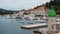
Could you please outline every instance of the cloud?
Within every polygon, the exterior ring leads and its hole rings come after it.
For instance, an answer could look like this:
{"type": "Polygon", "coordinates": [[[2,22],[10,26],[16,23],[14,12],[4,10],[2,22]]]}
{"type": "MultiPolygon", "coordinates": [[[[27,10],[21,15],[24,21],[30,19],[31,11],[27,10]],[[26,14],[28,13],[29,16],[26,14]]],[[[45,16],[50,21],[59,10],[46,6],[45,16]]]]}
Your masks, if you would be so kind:
{"type": "Polygon", "coordinates": [[[14,10],[27,9],[34,7],[38,5],[40,5],[49,1],[51,0],[0,0],[0,8],[10,9],[14,10]]]}

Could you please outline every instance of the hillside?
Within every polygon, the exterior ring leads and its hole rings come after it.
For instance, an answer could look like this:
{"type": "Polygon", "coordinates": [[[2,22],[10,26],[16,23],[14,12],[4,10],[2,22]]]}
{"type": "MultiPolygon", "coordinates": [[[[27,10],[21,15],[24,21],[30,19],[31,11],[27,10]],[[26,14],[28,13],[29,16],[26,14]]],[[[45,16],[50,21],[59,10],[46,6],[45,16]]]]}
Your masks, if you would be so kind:
{"type": "Polygon", "coordinates": [[[46,7],[51,8],[49,7],[54,6],[54,7],[56,11],[56,13],[60,15],[60,0],[51,0],[51,1],[46,3],[46,7]]]}
{"type": "Polygon", "coordinates": [[[19,11],[8,10],[0,8],[0,15],[7,14],[13,14],[15,11],[15,13],[19,11]]]}

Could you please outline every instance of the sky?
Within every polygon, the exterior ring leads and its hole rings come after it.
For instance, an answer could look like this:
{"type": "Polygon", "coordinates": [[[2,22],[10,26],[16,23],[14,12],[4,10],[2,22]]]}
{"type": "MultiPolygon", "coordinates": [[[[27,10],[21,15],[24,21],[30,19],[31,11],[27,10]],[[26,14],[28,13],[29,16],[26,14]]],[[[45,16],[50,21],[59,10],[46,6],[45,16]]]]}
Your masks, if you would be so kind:
{"type": "Polygon", "coordinates": [[[16,10],[29,9],[35,7],[39,5],[41,5],[45,3],[51,1],[49,0],[0,0],[0,8],[3,8],[9,10],[16,10]]]}

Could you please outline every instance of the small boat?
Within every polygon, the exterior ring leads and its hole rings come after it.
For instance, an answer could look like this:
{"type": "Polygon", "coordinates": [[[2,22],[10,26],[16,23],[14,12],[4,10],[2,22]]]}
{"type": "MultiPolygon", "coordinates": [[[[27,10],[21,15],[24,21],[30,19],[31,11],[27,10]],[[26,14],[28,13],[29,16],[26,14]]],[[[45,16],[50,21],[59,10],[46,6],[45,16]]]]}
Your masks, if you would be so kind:
{"type": "Polygon", "coordinates": [[[55,20],[58,22],[60,22],[60,18],[55,20]]]}
{"type": "Polygon", "coordinates": [[[4,18],[9,19],[15,19],[15,16],[13,14],[9,14],[4,16],[6,17],[4,18]]]}
{"type": "Polygon", "coordinates": [[[19,17],[19,16],[15,18],[17,19],[22,19],[19,17]]]}

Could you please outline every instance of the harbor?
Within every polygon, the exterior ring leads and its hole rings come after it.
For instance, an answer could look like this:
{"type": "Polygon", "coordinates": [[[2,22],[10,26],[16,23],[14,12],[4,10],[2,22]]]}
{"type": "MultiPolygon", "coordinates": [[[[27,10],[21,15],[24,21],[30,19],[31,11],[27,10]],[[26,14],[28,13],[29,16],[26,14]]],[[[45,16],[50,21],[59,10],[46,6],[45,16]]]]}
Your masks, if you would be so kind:
{"type": "MultiPolygon", "coordinates": [[[[53,32],[53,33],[55,33],[60,30],[56,30],[56,28],[59,29],[59,28],[57,28],[57,27],[59,27],[60,24],[60,20],[59,20],[60,17],[56,15],[55,11],[54,11],[53,7],[50,9],[50,12],[47,14],[48,16],[45,16],[44,14],[45,14],[45,12],[43,12],[43,16],[40,16],[40,15],[38,17],[35,15],[33,17],[29,15],[25,15],[23,17],[19,16],[19,14],[17,15],[15,14],[12,15],[12,14],[4,15],[3,16],[1,15],[1,18],[3,18],[3,19],[1,19],[2,20],[2,22],[1,21],[2,25],[0,25],[0,26],[3,26],[3,27],[1,27],[1,31],[3,32],[4,30],[6,30],[7,27],[7,31],[5,33],[1,33],[1,34],[9,34],[10,33],[10,34],[20,34],[21,33],[21,34],[24,34],[25,32],[27,30],[30,34],[33,34],[33,33],[35,34],[38,33],[38,34],[41,34],[41,33],[43,34],[45,33],[46,34],[53,32]],[[24,31],[24,33],[22,33],[20,32],[20,30],[23,30],[22,32],[24,31]],[[3,28],[4,26],[3,25],[6,25],[5,27],[6,27],[5,29],[3,28]],[[29,32],[30,30],[32,33],[29,32]],[[16,30],[18,30],[16,33],[16,30]],[[51,29],[52,31],[49,30],[51,29]],[[3,21],[5,21],[4,23],[3,21]],[[7,23],[5,24],[5,22],[7,23]],[[7,25],[9,25],[8,27],[7,25]],[[15,30],[15,32],[13,32],[15,30]],[[27,18],[29,18],[27,19],[27,18]],[[10,20],[8,21],[8,20],[10,20]],[[16,20],[18,20],[16,21],[16,20]],[[11,27],[13,27],[11,28],[11,27]],[[18,28],[16,29],[16,28],[18,28]],[[52,13],[52,14],[51,14],[52,13]],[[31,18],[30,17],[31,17],[31,18]],[[6,20],[6,21],[5,20],[6,20]],[[7,24],[7,25],[6,25],[7,24]],[[58,25],[58,26],[57,25],[58,25]],[[56,26],[57,26],[57,27],[56,26]],[[2,28],[3,28],[3,29],[2,28]],[[19,30],[18,30],[19,29],[19,30]],[[12,31],[12,32],[11,31],[12,31]],[[7,33],[8,32],[8,33],[7,33]],[[11,33],[10,32],[11,32],[11,33]],[[42,32],[43,32],[43,33],[42,32]]],[[[26,34],[29,34],[26,32],[26,34]]],[[[59,33],[59,32],[58,33],[59,33]]]]}
{"type": "MultiPolygon", "coordinates": [[[[35,34],[32,32],[37,29],[36,29],[45,28],[46,26],[43,26],[41,27],[39,26],[39,27],[37,27],[38,26],[38,22],[35,23],[34,21],[26,20],[25,19],[22,20],[22,19],[15,19],[13,18],[12,20],[11,18],[7,18],[5,14],[4,16],[0,15],[0,34],[35,34]],[[36,28],[31,28],[31,29],[23,29],[23,28],[21,28],[21,26],[26,25],[28,26],[28,25],[33,25],[33,24],[36,24],[33,26],[32,27],[34,27],[36,25],[36,28]],[[33,23],[33,24],[30,24],[30,23],[33,23]]],[[[42,25],[39,23],[39,25],[42,25]]],[[[31,26],[30,27],[31,27],[31,26]]]]}
{"type": "Polygon", "coordinates": [[[20,26],[23,25],[28,24],[27,21],[18,19],[6,19],[6,17],[4,16],[0,16],[0,34],[29,34],[33,34],[33,30],[29,30],[21,29],[20,26]],[[24,21],[24,23],[21,23],[21,21],[24,21]],[[27,32],[28,32],[29,33],[27,33],[27,32]]]}
{"type": "MultiPolygon", "coordinates": [[[[60,18],[59,15],[56,15],[55,11],[52,5],[49,13],[47,13],[47,16],[46,13],[44,12],[44,10],[42,12],[44,13],[41,13],[42,15],[39,14],[38,16],[36,13],[34,13],[34,16],[30,14],[30,15],[27,14],[27,15],[24,15],[21,17],[21,16],[19,16],[19,13],[16,14],[8,14],[8,15],[3,15],[4,16],[0,15],[1,18],[0,20],[2,21],[0,26],[3,26],[3,27],[1,27],[1,31],[2,31],[1,34],[20,34],[21,33],[21,34],[24,34],[25,33],[28,34],[27,32],[29,32],[29,34],[36,34],[37,32],[38,34],[44,34],[45,33],[45,34],[48,34],[53,32],[55,34],[57,32],[59,34],[59,29],[60,28],[59,25],[60,25],[60,19],[59,19],[60,18]],[[4,26],[5,26],[5,29],[4,29],[4,26]],[[7,31],[4,33],[4,31],[7,31]],[[3,21],[5,21],[4,23],[3,21]],[[22,30],[22,32],[20,30],[22,30]],[[31,32],[28,31],[31,31],[31,32]],[[8,24],[6,25],[6,24],[8,24]],[[11,27],[13,27],[11,28],[11,27]],[[8,28],[6,29],[6,28],[8,28]],[[23,32],[24,31],[24,33],[23,32]],[[3,29],[2,28],[3,28],[3,29]],[[17,31],[16,30],[17,30],[17,31]],[[3,32],[3,33],[2,32],[3,32]],[[8,33],[7,33],[8,32],[8,33]],[[31,33],[32,32],[32,33],[31,33]]],[[[38,11],[39,12],[39,11],[38,11]]]]}
{"type": "MultiPolygon", "coordinates": [[[[38,28],[30,29],[22,29],[21,26],[24,25],[33,25],[28,23],[30,23],[30,22],[29,20],[27,23],[27,20],[15,19],[8,19],[10,18],[6,19],[6,16],[0,16],[0,34],[34,34],[35,33],[36,34],[36,32],[33,31],[35,31],[40,32],[42,28],[43,31],[44,28],[48,28],[46,27],[39,28],[41,27],[38,28]],[[22,22],[23,22],[23,23],[22,24],[22,22]],[[1,26],[2,26],[2,27],[1,28],[1,26]]],[[[32,20],[31,22],[34,23],[32,20]]],[[[60,23],[59,21],[58,24],[60,23]]],[[[39,34],[38,32],[37,34],[39,34]]],[[[38,24],[38,23],[37,22],[37,24],[38,24]]]]}
{"type": "Polygon", "coordinates": [[[37,0],[39,1],[35,0],[1,0],[0,3],[0,34],[60,34],[60,0],[37,0]]]}

